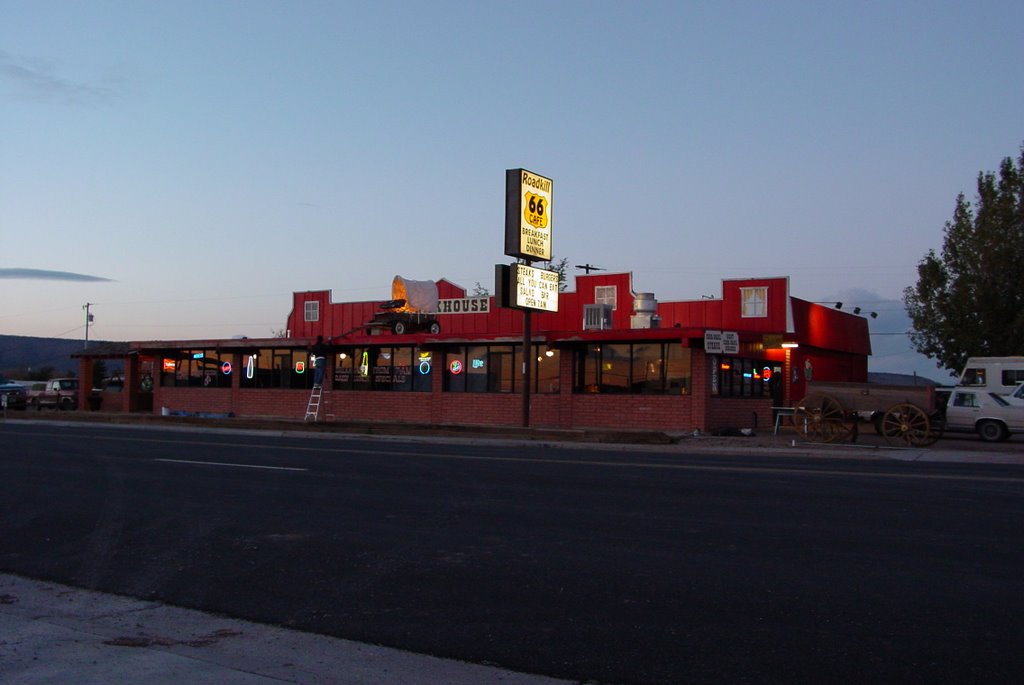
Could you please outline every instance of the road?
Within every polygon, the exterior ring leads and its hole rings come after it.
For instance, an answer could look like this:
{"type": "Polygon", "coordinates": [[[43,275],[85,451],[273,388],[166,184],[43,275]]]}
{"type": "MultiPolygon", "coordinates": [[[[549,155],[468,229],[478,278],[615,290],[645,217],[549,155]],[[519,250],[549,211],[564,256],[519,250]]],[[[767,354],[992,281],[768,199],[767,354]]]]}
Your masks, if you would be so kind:
{"type": "Polygon", "coordinates": [[[625,683],[1020,682],[1024,669],[1024,467],[685,453],[684,448],[652,450],[433,442],[9,423],[0,425],[0,570],[428,654],[583,681],[625,683]]]}

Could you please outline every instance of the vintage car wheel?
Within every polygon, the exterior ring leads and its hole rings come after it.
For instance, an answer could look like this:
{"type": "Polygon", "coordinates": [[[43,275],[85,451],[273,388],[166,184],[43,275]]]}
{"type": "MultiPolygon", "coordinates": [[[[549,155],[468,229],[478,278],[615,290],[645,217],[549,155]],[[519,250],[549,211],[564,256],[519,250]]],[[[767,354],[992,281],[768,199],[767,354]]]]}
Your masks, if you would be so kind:
{"type": "Polygon", "coordinates": [[[402,335],[406,333],[406,326],[405,322],[398,321],[393,324],[393,332],[397,335],[402,335]]]}
{"type": "Polygon", "coordinates": [[[977,425],[977,433],[982,440],[988,442],[1000,442],[1008,438],[1008,432],[1005,426],[998,421],[984,420],[977,425]]]}
{"type": "Polygon", "coordinates": [[[441,325],[437,322],[432,322],[429,327],[429,332],[434,335],[439,334],[441,330],[441,325]]]}

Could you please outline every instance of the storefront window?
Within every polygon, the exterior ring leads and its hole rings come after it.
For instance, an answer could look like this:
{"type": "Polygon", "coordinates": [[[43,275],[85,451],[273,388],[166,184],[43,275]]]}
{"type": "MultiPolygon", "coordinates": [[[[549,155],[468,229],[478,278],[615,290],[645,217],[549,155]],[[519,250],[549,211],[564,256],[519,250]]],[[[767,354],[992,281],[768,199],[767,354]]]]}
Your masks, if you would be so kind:
{"type": "Polygon", "coordinates": [[[430,392],[432,389],[432,382],[436,353],[432,350],[426,350],[419,348],[413,348],[412,351],[413,368],[412,373],[412,390],[418,392],[430,392]]]}
{"type": "Polygon", "coordinates": [[[210,349],[195,349],[193,350],[177,350],[165,353],[162,358],[161,385],[165,387],[231,388],[231,375],[234,369],[232,363],[233,355],[210,349]]]}
{"type": "Polygon", "coordinates": [[[690,350],[682,347],[679,343],[604,343],[599,345],[588,345],[577,352],[574,359],[574,392],[591,393],[688,394],[690,390],[690,350]]]}
{"type": "Polygon", "coordinates": [[[691,393],[691,350],[678,344],[665,344],[666,350],[666,393],[671,394],[679,394],[686,395],[691,393]]]}
{"type": "Polygon", "coordinates": [[[742,397],[769,398],[773,397],[775,386],[781,379],[782,368],[780,363],[766,360],[730,357],[718,357],[717,362],[717,394],[722,397],[742,397]]]}
{"type": "Polygon", "coordinates": [[[413,347],[369,346],[345,348],[335,354],[333,390],[410,391],[430,391],[433,368],[433,353],[413,347]]]}
{"type": "Polygon", "coordinates": [[[659,394],[663,392],[665,384],[664,374],[665,368],[665,361],[663,355],[663,344],[635,344],[632,351],[630,388],[633,393],[649,394],[654,393],[659,394]]]}
{"type": "MultiPolygon", "coordinates": [[[[522,345],[472,345],[447,348],[445,353],[444,388],[445,392],[478,392],[507,393],[522,392],[522,345]]],[[[531,374],[532,392],[547,393],[559,393],[559,351],[541,346],[531,346],[531,354],[534,358],[531,374]]]]}
{"type": "Polygon", "coordinates": [[[273,388],[298,389],[311,389],[313,381],[313,373],[310,367],[308,354],[305,349],[283,348],[264,348],[242,352],[240,358],[240,369],[236,370],[240,377],[240,386],[244,389],[273,388]]]}
{"type": "Polygon", "coordinates": [[[452,347],[447,349],[445,353],[444,376],[444,390],[451,392],[465,392],[467,384],[466,381],[466,350],[462,347],[452,347]]]}
{"type": "MultiPolygon", "coordinates": [[[[540,393],[560,393],[560,353],[558,349],[544,348],[538,348],[536,371],[534,378],[536,379],[535,392],[540,393]]],[[[521,368],[517,364],[515,368],[521,368]]]]}
{"type": "Polygon", "coordinates": [[[466,357],[464,362],[465,390],[469,392],[488,392],[488,346],[474,345],[466,347],[466,357]]]}
{"type": "Polygon", "coordinates": [[[488,383],[487,388],[488,392],[509,393],[514,392],[515,388],[522,385],[515,383],[515,364],[516,356],[512,345],[506,346],[491,346],[488,351],[488,383]]]}

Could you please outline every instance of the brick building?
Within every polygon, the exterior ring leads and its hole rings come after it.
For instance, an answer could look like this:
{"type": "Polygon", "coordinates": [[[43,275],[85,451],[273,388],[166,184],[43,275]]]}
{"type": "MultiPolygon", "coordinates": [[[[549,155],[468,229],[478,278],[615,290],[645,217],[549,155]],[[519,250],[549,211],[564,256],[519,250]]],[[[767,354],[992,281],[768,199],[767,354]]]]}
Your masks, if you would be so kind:
{"type": "Polygon", "coordinates": [[[870,341],[865,318],[790,296],[788,277],[724,279],[720,298],[659,302],[651,294],[634,292],[629,272],[577,275],[574,290],[560,293],[557,311],[530,314],[529,408],[523,402],[524,313],[495,305],[494,297],[477,298],[446,280],[437,281],[438,313],[396,327],[382,314],[379,301],[333,303],[330,291],[295,292],[285,338],[131,342],[110,350],[80,352],[81,377],[90,378],[92,360],[104,356],[124,359],[126,390],[103,397],[103,411],[165,411],[304,418],[312,386],[309,349],[318,335],[328,342],[328,362],[319,419],[449,424],[522,425],[527,416],[531,426],[569,428],[604,427],[675,430],[771,426],[774,407],[789,406],[803,397],[807,379],[866,382],[870,341]]]}

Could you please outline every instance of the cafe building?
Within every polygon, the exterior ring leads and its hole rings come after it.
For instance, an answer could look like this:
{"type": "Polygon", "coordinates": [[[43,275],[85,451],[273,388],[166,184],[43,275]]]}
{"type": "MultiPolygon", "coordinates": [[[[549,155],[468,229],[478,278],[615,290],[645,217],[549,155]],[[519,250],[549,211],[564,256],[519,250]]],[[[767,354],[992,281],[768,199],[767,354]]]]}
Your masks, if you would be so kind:
{"type": "Polygon", "coordinates": [[[101,411],[281,418],[333,422],[358,421],[444,425],[497,425],[563,428],[612,428],[681,431],[771,427],[775,409],[790,406],[804,396],[808,379],[866,382],[870,340],[866,318],[792,296],[788,277],[724,279],[719,296],[660,302],[653,293],[635,292],[630,272],[576,275],[574,289],[558,293],[557,311],[530,311],[500,306],[495,296],[475,297],[448,280],[419,282],[436,287],[436,308],[406,312],[393,301],[333,302],[330,290],[295,292],[284,338],[129,342],[78,353],[81,377],[90,379],[96,358],[123,360],[125,378],[122,391],[103,394],[101,411]],[[310,350],[320,335],[327,362],[322,388],[314,389],[310,350]],[[318,395],[314,415],[309,413],[313,394],[318,395]]]}

